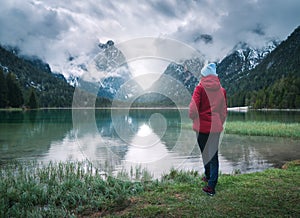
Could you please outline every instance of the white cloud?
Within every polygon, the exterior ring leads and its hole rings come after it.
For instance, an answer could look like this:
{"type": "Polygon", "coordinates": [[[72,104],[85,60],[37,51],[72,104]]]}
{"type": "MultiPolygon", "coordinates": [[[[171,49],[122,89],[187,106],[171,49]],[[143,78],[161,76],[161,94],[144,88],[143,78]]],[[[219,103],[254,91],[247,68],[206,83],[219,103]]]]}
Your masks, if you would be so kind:
{"type": "Polygon", "coordinates": [[[168,37],[184,42],[205,54],[210,59],[222,58],[238,41],[245,41],[256,45],[260,45],[271,38],[285,39],[299,24],[300,16],[298,10],[300,6],[300,0],[249,0],[245,1],[233,0],[218,1],[214,0],[194,0],[140,1],[136,0],[126,1],[118,0],[114,1],[82,0],[67,1],[55,0],[2,0],[0,11],[0,44],[5,45],[18,46],[24,54],[36,55],[44,59],[55,71],[62,71],[70,55],[87,61],[97,50],[98,41],[105,42],[110,39],[118,43],[138,37],[168,37]]]}

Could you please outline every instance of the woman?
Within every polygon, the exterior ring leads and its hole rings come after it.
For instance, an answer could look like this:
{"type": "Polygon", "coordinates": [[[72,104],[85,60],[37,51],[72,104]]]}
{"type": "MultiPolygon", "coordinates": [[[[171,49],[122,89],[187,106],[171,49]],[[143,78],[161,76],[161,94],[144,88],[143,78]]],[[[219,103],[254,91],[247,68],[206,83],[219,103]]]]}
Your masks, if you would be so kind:
{"type": "Polygon", "coordinates": [[[195,89],[189,107],[189,116],[193,121],[193,129],[197,134],[197,141],[201,151],[205,170],[204,172],[205,176],[201,180],[208,182],[207,186],[203,188],[203,191],[211,196],[215,194],[215,188],[217,184],[219,167],[218,153],[218,149],[220,134],[223,130],[223,125],[226,119],[227,112],[226,93],[225,89],[221,85],[216,70],[216,63],[210,63],[201,70],[201,77],[200,82],[195,89]]]}

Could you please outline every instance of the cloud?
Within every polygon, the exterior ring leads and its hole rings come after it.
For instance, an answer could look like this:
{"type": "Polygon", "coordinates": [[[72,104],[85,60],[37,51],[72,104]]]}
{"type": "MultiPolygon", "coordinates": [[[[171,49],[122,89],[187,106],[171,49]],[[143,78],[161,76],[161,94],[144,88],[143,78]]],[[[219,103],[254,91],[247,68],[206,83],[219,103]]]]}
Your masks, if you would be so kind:
{"type": "Polygon", "coordinates": [[[100,42],[104,43],[111,39],[118,43],[140,37],[167,37],[181,41],[193,47],[206,55],[208,59],[220,59],[230,51],[241,40],[259,47],[272,38],[277,38],[283,40],[299,25],[300,16],[298,10],[300,6],[300,0],[248,0],[244,1],[234,0],[172,0],[160,1],[156,0],[146,1],[133,0],[127,1],[118,0],[114,1],[82,0],[67,1],[55,0],[2,0],[0,10],[0,43],[3,45],[18,46],[24,54],[36,55],[48,62],[53,70],[67,74],[67,66],[70,56],[83,62],[88,62],[98,50],[97,45],[100,42]]]}
{"type": "MultiPolygon", "coordinates": [[[[254,0],[240,1],[236,0],[220,1],[213,1],[207,1],[207,6],[198,11],[199,14],[204,14],[205,16],[198,15],[194,17],[185,25],[180,27],[174,35],[175,37],[192,45],[197,48],[202,52],[207,55],[208,59],[222,58],[239,42],[246,42],[255,47],[263,46],[268,40],[275,39],[284,40],[299,24],[300,16],[296,9],[300,7],[300,2],[289,0],[285,2],[277,0],[254,0]],[[194,40],[196,36],[207,35],[212,37],[214,43],[207,43],[202,40],[194,40]]],[[[200,5],[193,6],[197,10],[201,8],[200,5]]]]}
{"type": "Polygon", "coordinates": [[[265,35],[264,26],[263,28],[262,24],[258,23],[254,29],[252,30],[254,34],[255,32],[257,35],[264,36],[265,35]]]}
{"type": "Polygon", "coordinates": [[[197,42],[202,41],[207,44],[208,43],[212,43],[213,41],[213,37],[211,35],[205,34],[200,34],[200,35],[195,37],[194,42],[197,42]]]}
{"type": "Polygon", "coordinates": [[[153,8],[153,10],[167,17],[168,18],[177,18],[176,11],[174,10],[176,7],[176,5],[171,1],[153,1],[149,3],[153,8]]]}

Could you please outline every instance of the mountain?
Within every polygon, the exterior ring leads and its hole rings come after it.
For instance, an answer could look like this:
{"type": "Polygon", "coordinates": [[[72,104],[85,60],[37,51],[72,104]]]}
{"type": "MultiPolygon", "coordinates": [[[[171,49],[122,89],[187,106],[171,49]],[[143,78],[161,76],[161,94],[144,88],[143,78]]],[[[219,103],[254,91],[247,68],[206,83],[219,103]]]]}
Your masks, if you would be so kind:
{"type": "MultiPolygon", "coordinates": [[[[98,55],[89,62],[85,61],[88,57],[81,60],[76,57],[69,57],[71,67],[67,69],[71,76],[65,80],[64,75],[52,73],[48,64],[36,58],[30,57],[20,57],[18,49],[13,48],[7,49],[0,46],[0,70],[6,74],[13,73],[22,89],[25,99],[29,98],[30,90],[34,89],[41,107],[62,107],[71,106],[75,86],[87,92],[99,96],[100,104],[110,105],[112,98],[121,105],[125,102],[134,101],[133,105],[140,106],[157,105],[161,106],[170,105],[187,106],[193,91],[199,80],[199,74],[205,62],[204,57],[196,57],[192,59],[185,60],[180,63],[170,63],[157,81],[148,90],[144,91],[133,78],[127,64],[125,56],[115,46],[113,41],[109,40],[105,44],[100,43],[94,53],[98,55]]],[[[280,43],[272,40],[260,49],[254,48],[243,42],[238,43],[227,56],[218,63],[217,72],[223,86],[227,91],[228,101],[228,106],[251,106],[255,108],[300,108],[300,27],[298,27],[288,38],[280,43]]]]}
{"type": "Polygon", "coordinates": [[[18,83],[22,91],[25,101],[25,105],[28,100],[29,96],[31,90],[34,90],[37,97],[38,101],[40,107],[70,107],[72,104],[72,100],[74,88],[68,84],[62,75],[54,74],[51,71],[49,65],[40,60],[35,57],[34,58],[24,57],[19,56],[18,53],[13,50],[8,50],[0,45],[0,63],[1,69],[7,76],[10,72],[15,76],[18,83]]]}
{"type": "MultiPolygon", "coordinates": [[[[230,107],[237,106],[250,106],[254,108],[300,108],[300,53],[299,49],[300,39],[300,27],[298,27],[287,39],[281,42],[274,40],[270,41],[260,48],[255,48],[245,43],[241,42],[236,45],[229,54],[218,63],[217,72],[223,87],[227,90],[228,104],[230,107]]],[[[163,95],[155,98],[154,94],[147,96],[153,100],[168,102],[168,99],[177,105],[187,105],[190,99],[188,95],[183,92],[187,91],[192,94],[195,87],[198,83],[199,74],[204,62],[201,58],[188,60],[183,63],[171,63],[166,69],[159,80],[158,79],[150,89],[155,92],[163,95]],[[186,65],[191,62],[192,67],[186,65]]]]}
{"type": "Polygon", "coordinates": [[[238,43],[226,57],[222,59],[217,68],[218,74],[221,82],[224,87],[227,91],[228,95],[232,95],[239,89],[239,85],[233,86],[233,83],[238,83],[243,80],[248,80],[248,72],[253,69],[270,53],[278,46],[279,42],[274,40],[268,42],[264,47],[260,48],[254,48],[246,43],[242,42],[238,43]]]}
{"type": "Polygon", "coordinates": [[[176,105],[180,105],[185,106],[189,104],[193,91],[196,86],[199,82],[199,78],[196,77],[191,71],[198,73],[204,65],[204,61],[199,58],[194,59],[186,60],[182,63],[177,63],[173,62],[168,65],[166,69],[157,81],[151,86],[150,90],[155,93],[158,93],[158,97],[157,100],[162,99],[165,97],[164,101],[173,101],[176,105]]]}
{"type": "Polygon", "coordinates": [[[138,97],[133,104],[133,106],[185,106],[189,104],[193,91],[195,87],[199,82],[198,76],[196,76],[200,74],[200,71],[204,64],[204,60],[203,57],[194,57],[196,58],[184,60],[180,63],[171,62],[164,71],[161,75],[143,94],[139,96],[136,91],[138,97]]]}
{"type": "MultiPolygon", "coordinates": [[[[194,61],[192,60],[186,60],[183,64],[171,63],[169,64],[167,68],[164,72],[161,78],[161,79],[166,76],[172,77],[173,78],[178,82],[183,85],[186,90],[190,93],[193,93],[194,87],[198,84],[199,80],[189,69],[193,69],[194,64],[201,67],[199,67],[200,70],[203,66],[203,61],[202,63],[200,59],[195,59],[194,61]],[[190,65],[186,65],[189,63],[194,63],[190,65]]],[[[174,93],[178,92],[180,90],[171,90],[178,87],[169,87],[167,83],[166,85],[156,83],[156,86],[159,87],[170,90],[174,91],[174,93]]],[[[198,72],[201,70],[197,71],[198,72]]]]}
{"type": "Polygon", "coordinates": [[[187,70],[193,73],[193,74],[198,80],[200,77],[201,70],[204,66],[205,58],[203,57],[199,58],[201,57],[196,57],[192,59],[188,59],[184,61],[182,65],[184,66],[185,70],[187,70]]]}
{"type": "Polygon", "coordinates": [[[100,87],[98,92],[98,96],[106,98],[113,99],[121,86],[132,77],[129,68],[127,64],[126,59],[122,52],[115,47],[113,41],[109,40],[106,44],[99,44],[99,46],[102,50],[101,51],[94,60],[97,69],[104,73],[104,76],[100,80],[100,87]]]}
{"type": "MultiPolygon", "coordinates": [[[[51,69],[48,63],[46,63],[37,57],[36,56],[32,57],[28,56],[18,56],[21,58],[30,63],[36,68],[41,71],[48,73],[52,73],[51,69]]],[[[57,77],[59,77],[63,75],[59,74],[61,75],[57,77]]]]}
{"type": "Polygon", "coordinates": [[[258,66],[249,73],[249,79],[253,82],[252,90],[259,89],[266,87],[283,77],[291,76],[295,76],[300,77],[300,26],[295,29],[293,33],[284,41],[274,49],[274,51],[269,54],[258,66]]]}
{"type": "Polygon", "coordinates": [[[217,66],[219,67],[218,71],[224,87],[227,89],[229,97],[229,106],[238,106],[247,105],[256,108],[300,108],[300,27],[299,25],[287,39],[282,42],[262,59],[259,62],[254,68],[245,70],[244,71],[240,68],[238,70],[226,71],[226,67],[221,65],[230,62],[225,59],[217,66]]]}
{"type": "MultiPolygon", "coordinates": [[[[97,54],[90,63],[86,67],[86,64],[82,64],[78,66],[83,72],[81,77],[74,77],[71,73],[71,75],[68,79],[69,83],[74,85],[80,88],[89,90],[96,93],[98,97],[109,99],[111,100],[115,98],[118,91],[123,84],[128,81],[132,78],[132,76],[123,53],[114,46],[114,43],[111,39],[104,44],[99,42],[98,48],[100,49],[97,54]]],[[[126,93],[129,95],[131,93],[126,93]]]]}

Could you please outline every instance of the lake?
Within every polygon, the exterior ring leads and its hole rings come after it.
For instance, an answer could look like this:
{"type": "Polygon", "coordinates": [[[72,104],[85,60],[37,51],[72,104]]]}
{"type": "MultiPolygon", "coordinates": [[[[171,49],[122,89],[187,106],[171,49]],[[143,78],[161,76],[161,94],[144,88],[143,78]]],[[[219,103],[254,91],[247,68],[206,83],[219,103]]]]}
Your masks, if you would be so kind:
{"type": "MultiPolygon", "coordinates": [[[[11,160],[36,160],[45,163],[52,161],[90,160],[96,167],[110,169],[115,172],[140,167],[145,168],[152,173],[153,177],[157,178],[166,173],[172,168],[187,170],[195,170],[201,173],[203,165],[195,134],[192,130],[180,128],[182,123],[190,123],[187,109],[76,109],[44,109],[35,111],[0,111],[0,164],[4,164],[11,160]]],[[[259,171],[272,167],[280,166],[287,161],[300,158],[300,140],[296,140],[284,138],[253,136],[243,136],[226,134],[225,129],[219,151],[220,169],[221,173],[230,173],[238,171],[244,173],[259,171]]],[[[300,122],[300,111],[249,111],[245,113],[237,112],[229,112],[228,120],[245,120],[291,122],[300,122]]]]}

